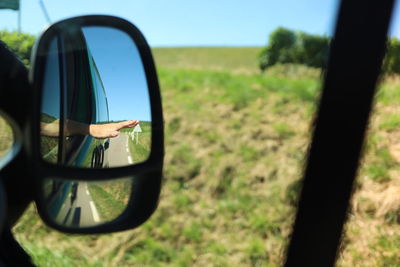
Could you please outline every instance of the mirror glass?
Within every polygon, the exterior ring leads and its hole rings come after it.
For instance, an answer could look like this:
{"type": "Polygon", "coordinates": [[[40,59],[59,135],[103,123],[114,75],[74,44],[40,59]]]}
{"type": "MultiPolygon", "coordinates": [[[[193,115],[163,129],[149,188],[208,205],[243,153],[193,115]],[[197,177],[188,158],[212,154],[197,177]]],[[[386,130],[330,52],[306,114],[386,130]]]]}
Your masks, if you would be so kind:
{"type": "Polygon", "coordinates": [[[127,207],[131,194],[133,181],[132,178],[119,179],[108,181],[75,181],[53,178],[49,178],[44,180],[43,186],[45,209],[51,220],[61,226],[72,228],[81,228],[94,226],[112,221],[119,217],[127,207]]]}
{"type": "Polygon", "coordinates": [[[144,68],[137,46],[128,34],[117,29],[102,26],[76,27],[72,26],[58,32],[50,42],[46,53],[43,71],[41,117],[40,127],[41,145],[41,155],[45,161],[56,164],[84,168],[99,168],[118,167],[141,163],[147,159],[150,153],[151,141],[151,114],[149,94],[144,68]]]}

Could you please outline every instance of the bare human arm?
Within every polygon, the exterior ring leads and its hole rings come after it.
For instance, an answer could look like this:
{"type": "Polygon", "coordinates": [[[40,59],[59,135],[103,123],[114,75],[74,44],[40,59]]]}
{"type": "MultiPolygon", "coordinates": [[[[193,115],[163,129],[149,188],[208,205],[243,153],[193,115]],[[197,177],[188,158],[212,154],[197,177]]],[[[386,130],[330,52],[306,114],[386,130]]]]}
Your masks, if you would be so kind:
{"type": "MultiPolygon", "coordinates": [[[[81,135],[90,135],[96,138],[102,139],[109,138],[117,137],[119,134],[119,130],[126,128],[130,128],[135,126],[139,124],[139,121],[135,120],[129,120],[116,123],[96,124],[88,124],[77,122],[72,120],[68,120],[64,129],[64,133],[66,136],[81,135]]],[[[55,137],[59,136],[59,120],[53,121],[55,122],[47,123],[41,122],[41,134],[47,136],[51,136],[55,137]]]]}

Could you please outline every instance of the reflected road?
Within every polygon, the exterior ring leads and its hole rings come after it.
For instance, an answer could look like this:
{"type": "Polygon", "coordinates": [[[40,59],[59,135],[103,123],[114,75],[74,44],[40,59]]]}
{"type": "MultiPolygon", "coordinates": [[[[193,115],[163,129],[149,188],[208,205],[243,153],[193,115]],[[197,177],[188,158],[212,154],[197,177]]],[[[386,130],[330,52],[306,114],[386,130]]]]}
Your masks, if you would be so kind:
{"type": "Polygon", "coordinates": [[[96,207],[91,197],[87,187],[87,183],[80,182],[75,185],[76,189],[72,190],[72,191],[65,200],[57,216],[56,221],[61,223],[62,225],[66,225],[75,227],[79,227],[92,226],[100,223],[100,219],[101,220],[96,207]]]}
{"type": "Polygon", "coordinates": [[[109,167],[113,167],[124,166],[129,165],[133,163],[133,160],[130,152],[129,145],[128,141],[130,137],[127,133],[119,133],[121,134],[117,137],[110,139],[110,145],[109,149],[108,154],[109,167]]]}

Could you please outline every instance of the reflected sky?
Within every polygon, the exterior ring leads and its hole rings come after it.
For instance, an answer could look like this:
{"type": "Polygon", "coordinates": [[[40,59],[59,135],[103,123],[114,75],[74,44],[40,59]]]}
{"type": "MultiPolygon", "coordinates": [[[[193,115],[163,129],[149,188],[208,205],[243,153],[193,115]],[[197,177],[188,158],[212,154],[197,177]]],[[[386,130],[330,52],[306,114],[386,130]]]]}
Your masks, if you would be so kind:
{"type": "Polygon", "coordinates": [[[58,49],[57,40],[55,37],[51,42],[49,48],[46,63],[45,76],[43,83],[43,91],[42,98],[43,96],[42,112],[54,118],[60,119],[60,83],[59,72],[58,49]]]}
{"type": "Polygon", "coordinates": [[[151,121],[150,103],[147,84],[143,67],[138,50],[136,46],[128,35],[121,31],[107,27],[84,27],[83,31],[91,53],[95,61],[104,85],[108,101],[109,111],[109,117],[111,121],[125,120],[129,119],[132,120],[151,121]]]}

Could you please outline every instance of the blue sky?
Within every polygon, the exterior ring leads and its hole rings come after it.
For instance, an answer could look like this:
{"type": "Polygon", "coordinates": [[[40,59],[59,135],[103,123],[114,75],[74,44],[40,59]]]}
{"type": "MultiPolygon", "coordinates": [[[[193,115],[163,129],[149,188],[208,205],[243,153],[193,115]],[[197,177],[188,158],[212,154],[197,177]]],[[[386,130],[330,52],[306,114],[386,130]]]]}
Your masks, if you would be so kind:
{"type": "MultiPolygon", "coordinates": [[[[177,0],[148,0],[144,1],[122,0],[70,0],[66,1],[58,0],[43,0],[47,8],[50,17],[53,22],[73,16],[88,14],[108,14],[122,17],[132,22],[141,29],[151,46],[261,46],[267,42],[268,34],[278,26],[284,26],[292,29],[306,31],[310,33],[328,34],[332,32],[338,1],[334,0],[307,0],[303,1],[295,0],[281,0],[277,1],[267,0],[205,0],[199,1],[177,0]]],[[[21,0],[22,31],[38,34],[46,27],[47,23],[40,7],[39,0],[21,0]]],[[[9,10],[0,10],[0,28],[17,29],[17,12],[9,10]]]]}
{"type": "MultiPolygon", "coordinates": [[[[43,0],[46,6],[52,22],[78,15],[93,14],[106,14],[120,16],[132,22],[141,29],[151,46],[262,46],[267,42],[268,34],[278,26],[282,26],[311,33],[326,34],[332,34],[339,0],[281,0],[277,1],[269,0],[204,0],[200,1],[178,0],[78,0],[43,0]]],[[[48,25],[40,7],[39,0],[21,0],[22,31],[38,34],[48,25]]],[[[0,10],[0,29],[5,28],[11,30],[17,29],[17,12],[10,10],[0,10]]],[[[399,8],[397,7],[395,13],[395,21],[392,28],[392,35],[400,37],[399,8]]]]}
{"type": "Polygon", "coordinates": [[[143,66],[137,49],[135,45],[128,35],[118,30],[102,27],[86,27],[83,31],[92,56],[97,66],[106,92],[108,103],[110,120],[130,120],[151,121],[150,113],[150,104],[146,79],[143,66]],[[107,42],[107,40],[113,40],[113,42],[107,42]]]}
{"type": "MultiPolygon", "coordinates": [[[[200,1],[178,0],[70,0],[43,0],[46,6],[52,22],[74,16],[89,14],[106,14],[120,16],[132,22],[141,29],[151,46],[261,46],[266,44],[269,33],[279,26],[313,33],[330,35],[334,28],[334,24],[339,0],[281,0],[277,1],[269,0],[204,0],[200,1]]],[[[33,34],[39,34],[48,24],[40,7],[39,0],[21,0],[22,30],[33,34]]],[[[0,29],[5,29],[13,30],[17,29],[17,12],[10,10],[0,10],[0,29]]],[[[397,7],[391,34],[400,38],[399,7],[397,7]]]]}

